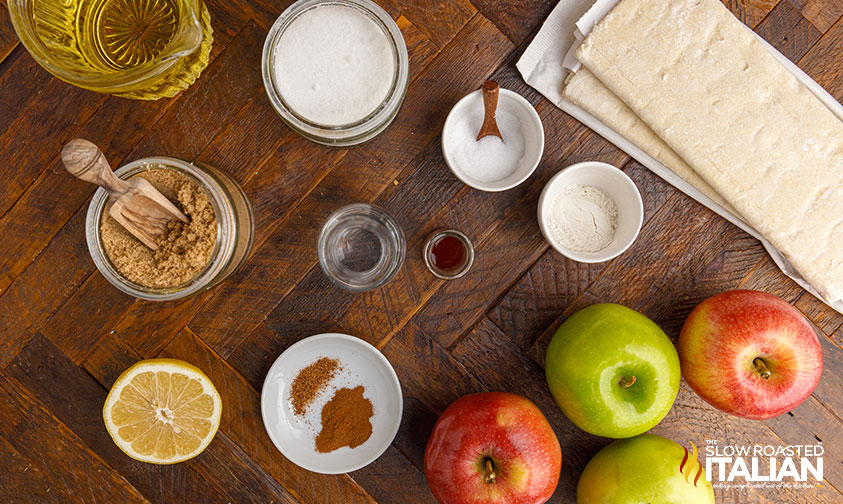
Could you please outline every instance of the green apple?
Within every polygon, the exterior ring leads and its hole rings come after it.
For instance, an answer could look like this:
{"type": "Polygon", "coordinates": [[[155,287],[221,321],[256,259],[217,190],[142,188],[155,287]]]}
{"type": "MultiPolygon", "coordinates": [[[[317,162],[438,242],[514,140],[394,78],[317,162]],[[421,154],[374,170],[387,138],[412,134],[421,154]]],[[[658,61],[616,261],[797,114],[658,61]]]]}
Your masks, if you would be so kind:
{"type": "Polygon", "coordinates": [[[701,464],[691,451],[668,439],[655,435],[646,434],[614,442],[602,449],[589,461],[580,477],[577,488],[577,504],[636,504],[647,503],[670,504],[713,504],[715,500],[714,492],[701,464]]]}
{"type": "Polygon", "coordinates": [[[563,323],[553,337],[546,354],[546,377],[552,394],[566,416],[581,429],[596,435],[614,438],[631,437],[645,432],[660,422],[669,411],[677,395],[680,382],[680,368],[678,354],[671,341],[653,321],[633,310],[617,304],[596,304],[580,310],[563,323]]]}

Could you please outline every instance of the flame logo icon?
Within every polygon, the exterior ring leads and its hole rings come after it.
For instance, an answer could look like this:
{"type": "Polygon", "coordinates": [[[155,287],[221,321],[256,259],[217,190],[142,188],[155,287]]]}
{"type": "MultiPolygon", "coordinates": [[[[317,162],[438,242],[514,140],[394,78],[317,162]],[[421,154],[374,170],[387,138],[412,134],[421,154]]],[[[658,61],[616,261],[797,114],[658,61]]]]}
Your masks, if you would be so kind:
{"type": "Polygon", "coordinates": [[[679,472],[684,475],[686,483],[690,484],[689,479],[695,464],[697,467],[693,482],[694,487],[697,487],[697,484],[702,472],[702,465],[698,460],[698,450],[696,446],[693,442],[691,442],[692,450],[692,454],[686,449],[688,448],[683,447],[684,452],[684,456],[679,466],[679,472]],[[688,470],[685,472],[686,464],[688,470]],[[689,465],[689,458],[692,459],[689,465]]]}

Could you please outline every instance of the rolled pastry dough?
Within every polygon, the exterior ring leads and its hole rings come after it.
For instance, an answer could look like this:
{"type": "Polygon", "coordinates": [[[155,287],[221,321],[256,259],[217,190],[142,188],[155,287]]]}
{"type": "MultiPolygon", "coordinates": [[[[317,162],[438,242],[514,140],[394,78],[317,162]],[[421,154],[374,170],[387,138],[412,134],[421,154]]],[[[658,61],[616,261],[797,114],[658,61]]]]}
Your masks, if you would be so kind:
{"type": "Polygon", "coordinates": [[[726,200],[736,208],[741,216],[785,255],[797,271],[822,294],[835,302],[843,297],[843,123],[771,55],[755,36],[717,0],[623,0],[595,27],[576,54],[583,64],[726,200]]]}
{"type": "Polygon", "coordinates": [[[566,99],[588,112],[617,133],[629,140],[692,186],[740,219],[738,212],[688,165],[631,110],[586,68],[582,68],[567,79],[562,95],[566,99]]]}

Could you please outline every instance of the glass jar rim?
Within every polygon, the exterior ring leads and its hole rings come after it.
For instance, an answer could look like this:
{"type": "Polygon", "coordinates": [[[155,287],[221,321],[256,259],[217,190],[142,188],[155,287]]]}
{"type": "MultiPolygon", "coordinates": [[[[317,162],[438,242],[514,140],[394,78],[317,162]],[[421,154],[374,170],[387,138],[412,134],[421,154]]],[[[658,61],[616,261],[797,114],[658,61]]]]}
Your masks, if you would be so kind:
{"type": "Polygon", "coordinates": [[[191,163],[176,158],[166,157],[149,157],[133,161],[115,170],[115,174],[120,178],[127,178],[145,171],[160,169],[174,170],[186,176],[198,184],[209,198],[217,218],[216,241],[209,261],[198,274],[183,284],[166,288],[145,287],[129,280],[116,269],[105,252],[100,231],[102,215],[106,210],[109,195],[107,191],[101,188],[97,189],[89,206],[86,217],[86,239],[89,252],[96,267],[109,283],[125,293],[141,299],[159,301],[166,301],[184,298],[203,290],[225,267],[224,259],[234,247],[234,240],[223,231],[231,227],[233,216],[223,203],[227,198],[222,186],[200,168],[191,163]]]}
{"type": "Polygon", "coordinates": [[[383,131],[397,115],[406,93],[409,82],[409,57],[405,41],[398,26],[385,10],[370,0],[298,0],[282,12],[271,27],[264,44],[262,58],[262,76],[266,93],[272,106],[287,125],[299,134],[312,141],[325,145],[341,147],[356,145],[372,138],[383,131]],[[302,14],[308,10],[321,7],[326,5],[336,5],[356,9],[367,15],[383,30],[384,34],[390,42],[395,58],[396,69],[390,89],[385,99],[376,109],[366,116],[354,122],[343,125],[325,125],[306,119],[288,105],[277,88],[273,71],[274,53],[278,41],[288,27],[302,14]]]}
{"type": "Polygon", "coordinates": [[[397,274],[403,265],[406,253],[406,239],[402,229],[394,217],[381,207],[368,203],[353,203],[341,207],[332,212],[325,220],[320,230],[317,246],[317,254],[320,267],[331,282],[344,289],[356,292],[363,292],[379,288],[390,282],[397,274]],[[345,281],[335,276],[328,265],[327,252],[327,239],[340,220],[356,213],[364,213],[376,216],[387,230],[390,237],[394,239],[395,251],[394,255],[391,259],[391,265],[387,273],[375,283],[364,285],[356,285],[345,281]]]}

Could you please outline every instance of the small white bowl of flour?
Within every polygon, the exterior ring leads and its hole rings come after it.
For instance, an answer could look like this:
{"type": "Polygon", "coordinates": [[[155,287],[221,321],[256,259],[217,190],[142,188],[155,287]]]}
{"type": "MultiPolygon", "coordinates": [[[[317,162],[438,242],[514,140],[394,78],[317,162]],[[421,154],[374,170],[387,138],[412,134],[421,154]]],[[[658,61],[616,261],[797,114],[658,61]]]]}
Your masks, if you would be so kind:
{"type": "Polygon", "coordinates": [[[543,190],[538,205],[538,219],[540,228],[545,238],[552,247],[565,256],[578,262],[595,263],[610,260],[627,250],[637,237],[643,221],[643,203],[639,192],[633,181],[623,172],[617,168],[601,162],[584,162],[570,166],[552,177],[543,190]]]}
{"type": "Polygon", "coordinates": [[[444,159],[451,170],[462,182],[476,189],[492,192],[502,191],[513,188],[529,178],[538,165],[543,153],[544,143],[544,132],[540,117],[529,101],[517,93],[500,88],[496,118],[503,140],[492,135],[476,141],[477,135],[483,122],[484,110],[482,91],[478,90],[467,95],[454,106],[447,117],[442,134],[442,147],[444,159]]]}

